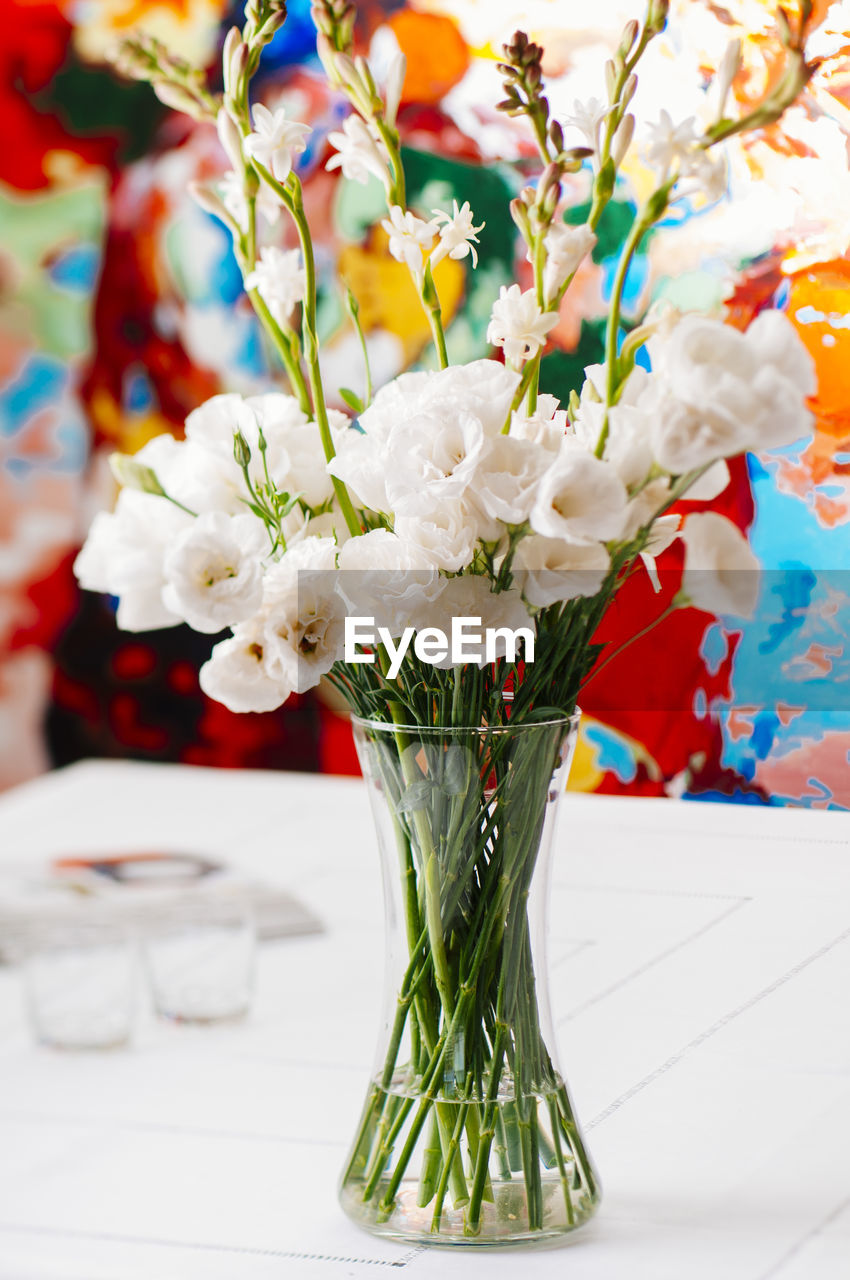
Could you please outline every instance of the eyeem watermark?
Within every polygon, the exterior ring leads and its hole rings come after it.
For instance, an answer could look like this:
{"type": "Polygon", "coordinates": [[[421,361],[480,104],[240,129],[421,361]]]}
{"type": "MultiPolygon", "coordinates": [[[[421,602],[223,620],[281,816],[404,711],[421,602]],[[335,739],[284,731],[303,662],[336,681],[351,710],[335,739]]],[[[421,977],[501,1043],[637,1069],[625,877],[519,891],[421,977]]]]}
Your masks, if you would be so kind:
{"type": "Polygon", "coordinates": [[[534,631],[530,628],[482,627],[482,617],[457,616],[452,619],[451,636],[438,627],[405,628],[397,643],[387,628],[376,626],[374,617],[350,616],[345,618],[344,643],[344,659],[346,663],[375,663],[375,646],[383,645],[390,659],[388,678],[395,678],[412,643],[415,655],[420,661],[434,665],[449,661],[451,665],[486,662],[491,663],[504,656],[509,664],[516,661],[520,640],[523,645],[523,657],[526,664],[534,661],[534,631]],[[364,653],[363,648],[373,650],[364,653]]]}

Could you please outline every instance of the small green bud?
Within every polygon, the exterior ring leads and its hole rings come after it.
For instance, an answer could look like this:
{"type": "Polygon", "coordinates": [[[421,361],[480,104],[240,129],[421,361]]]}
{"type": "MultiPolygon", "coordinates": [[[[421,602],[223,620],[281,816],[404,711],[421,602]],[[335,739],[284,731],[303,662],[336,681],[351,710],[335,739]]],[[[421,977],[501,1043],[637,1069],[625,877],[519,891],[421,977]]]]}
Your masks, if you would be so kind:
{"type": "Polygon", "coordinates": [[[251,452],[250,447],[244,435],[241,430],[237,428],[234,432],[234,443],[233,448],[235,461],[239,467],[243,469],[247,467],[251,460],[251,452]]]}
{"type": "Polygon", "coordinates": [[[167,496],[152,468],[137,461],[132,456],[116,452],[110,455],[109,462],[110,468],[117,482],[124,487],[157,496],[167,496]]]}

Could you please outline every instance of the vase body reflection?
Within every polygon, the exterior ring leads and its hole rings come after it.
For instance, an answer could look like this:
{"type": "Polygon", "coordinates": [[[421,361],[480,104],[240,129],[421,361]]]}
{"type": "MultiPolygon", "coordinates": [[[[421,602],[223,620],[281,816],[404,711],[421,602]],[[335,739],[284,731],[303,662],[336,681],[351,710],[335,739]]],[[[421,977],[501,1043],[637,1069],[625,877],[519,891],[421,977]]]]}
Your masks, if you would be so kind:
{"type": "Polygon", "coordinates": [[[342,1174],[340,1199],[348,1215],[371,1232],[406,1241],[481,1246],[550,1240],[577,1228],[593,1214],[599,1200],[599,1184],[574,1115],[567,1085],[559,1065],[549,1006],[545,944],[552,834],[575,740],[577,717],[512,727],[436,729],[355,720],[355,738],[377,828],[386,904],[387,953],[383,1020],[374,1071],[358,1129],[342,1174]]]}

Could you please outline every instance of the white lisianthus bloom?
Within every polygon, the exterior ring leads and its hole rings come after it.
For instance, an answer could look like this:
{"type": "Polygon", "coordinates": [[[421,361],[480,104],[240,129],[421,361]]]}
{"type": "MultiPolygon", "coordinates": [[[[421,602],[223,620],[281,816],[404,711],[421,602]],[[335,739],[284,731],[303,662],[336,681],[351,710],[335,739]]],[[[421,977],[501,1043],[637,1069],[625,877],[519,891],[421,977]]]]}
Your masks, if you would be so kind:
{"type": "Polygon", "coordinates": [[[543,312],[538,305],[535,290],[531,289],[522,292],[518,283],[509,287],[501,286],[499,299],[494,303],[486,336],[487,341],[493,345],[503,348],[506,360],[515,366],[533,356],[545,345],[548,333],[560,322],[558,312],[543,312]]]}
{"type": "Polygon", "coordinates": [[[484,517],[489,516],[509,525],[521,525],[527,520],[536,497],[537,487],[541,476],[551,464],[552,457],[542,446],[512,435],[501,435],[488,442],[475,471],[470,490],[470,497],[484,517]]]}
{"type": "Polygon", "coordinates": [[[259,103],[252,107],[252,121],[255,129],[244,138],[245,153],[260,163],[281,183],[285,182],[293,166],[294,157],[302,153],[306,147],[306,135],[312,131],[310,127],[301,123],[287,120],[285,108],[280,107],[273,111],[259,103]]]}
{"type": "Polygon", "coordinates": [[[559,409],[559,403],[556,397],[543,394],[538,396],[535,412],[531,415],[515,412],[511,415],[510,436],[517,439],[526,440],[538,445],[549,453],[557,453],[568,428],[567,412],[559,409]]]}
{"type": "Polygon", "coordinates": [[[211,511],[220,511],[234,515],[244,511],[244,504],[240,499],[246,493],[232,455],[228,458],[201,446],[196,441],[186,440],[178,441],[168,432],[150,439],[133,457],[133,461],[151,468],[168,496],[198,515],[211,511]]]}
{"type": "Polygon", "coordinates": [[[610,566],[610,556],[605,546],[598,542],[581,543],[569,542],[562,539],[530,535],[520,542],[515,554],[513,565],[515,583],[528,603],[536,608],[544,608],[561,601],[594,595],[599,591],[610,566]]]}
{"type": "Polygon", "coordinates": [[[468,201],[460,208],[454,199],[452,215],[434,208],[435,222],[440,225],[440,241],[429,258],[432,268],[445,256],[458,260],[471,256],[473,268],[478,266],[478,256],[474,245],[478,243],[478,234],[486,224],[474,225],[474,216],[468,201]]]}
{"type": "Polygon", "coordinates": [[[745,337],[755,363],[768,365],[780,372],[793,386],[800,397],[814,396],[817,390],[817,379],[814,361],[786,314],[776,309],[767,309],[760,312],[748,327],[745,337]]]}
{"type": "Polygon", "coordinates": [[[193,517],[177,508],[166,499],[130,489],[125,489],[120,492],[114,512],[100,512],[93,522],[84,545],[74,562],[74,571],[81,586],[85,589],[119,596],[117,623],[122,630],[145,631],[176,625],[182,619],[163,601],[163,589],[165,585],[164,562],[167,550],[173,540],[193,525],[193,517]]]}
{"type": "Polygon", "coordinates": [[[431,566],[455,573],[465,568],[472,562],[479,530],[477,520],[467,504],[459,498],[445,498],[436,503],[426,495],[408,497],[404,505],[403,512],[395,517],[395,530],[400,537],[417,548],[431,566]]]}
{"type": "Polygon", "coordinates": [[[564,440],[556,458],[542,478],[530,517],[531,528],[542,536],[580,542],[605,541],[619,536],[623,526],[628,492],[613,466],[595,457],[577,439],[567,436],[564,440]]]}
{"type": "MultiPolygon", "coordinates": [[[[279,393],[268,393],[260,396],[250,397],[245,402],[257,416],[267,443],[267,460],[272,480],[281,492],[297,495],[311,508],[319,508],[332,499],[333,489],[317,424],[308,420],[293,398],[279,393]]],[[[331,434],[335,444],[343,438],[349,425],[348,416],[336,410],[328,410],[331,434]]],[[[252,462],[250,470],[263,468],[259,454],[252,462]]]]}
{"type": "Polygon", "coordinates": [[[347,603],[350,615],[374,618],[377,627],[386,627],[394,637],[403,633],[415,611],[421,615],[428,605],[442,591],[443,583],[430,555],[421,547],[386,529],[380,528],[349,539],[339,551],[339,588],[347,603]]]}
{"type": "Polygon", "coordinates": [[[703,512],[689,516],[680,535],[685,545],[685,566],[680,594],[696,608],[721,616],[752,617],[758,597],[760,565],[743,534],[730,520],[714,512],[703,512]]]}
{"type": "Polygon", "coordinates": [[[163,591],[164,605],[198,631],[211,634],[252,617],[259,610],[262,600],[262,556],[270,550],[269,538],[261,521],[249,514],[231,516],[218,512],[212,512],[198,517],[176,540],[164,558],[164,573],[167,581],[163,591]]]}
{"type": "Polygon", "coordinates": [[[503,430],[520,377],[495,360],[481,360],[432,372],[404,373],[380,389],[358,421],[362,431],[348,431],[336,442],[337,454],[327,466],[330,473],[342,479],[361,504],[383,513],[393,510],[389,490],[401,497],[420,492],[421,468],[427,464],[431,481],[453,474],[454,480],[444,488],[457,488],[460,481],[469,480],[470,465],[461,470],[464,459],[470,457],[472,443],[482,444],[478,432],[491,439],[503,430]],[[449,440],[462,443],[462,455],[454,458],[442,447],[449,440]],[[409,446],[418,450],[415,462],[400,456],[409,446]],[[467,422],[465,445],[462,421],[467,422]],[[445,453],[441,470],[438,454],[445,453]],[[411,443],[411,424],[417,439],[411,443]]]}
{"type": "Polygon", "coordinates": [[[563,284],[578,268],[586,256],[591,252],[597,241],[596,235],[586,223],[578,226],[573,226],[563,222],[554,222],[545,239],[546,259],[544,273],[544,293],[547,301],[552,302],[556,298],[563,284]]]}
{"type": "Polygon", "coordinates": [[[656,593],[660,591],[661,587],[656,564],[657,557],[675,541],[679,533],[681,522],[681,516],[674,514],[667,514],[656,519],[653,524],[648,538],[643,548],[639,554],[656,593]]]}
{"type": "Polygon", "coordinates": [[[266,246],[261,252],[254,269],[245,279],[245,290],[257,290],[274,318],[282,326],[288,326],[294,308],[303,301],[306,287],[306,274],[301,262],[301,255],[298,249],[285,250],[274,246],[266,246]]]}
{"type": "Polygon", "coordinates": [[[648,340],[654,375],[645,406],[650,415],[653,452],[660,465],[673,474],[681,474],[748,449],[768,449],[793,442],[810,431],[812,418],[803,401],[816,384],[811,359],[788,321],[778,313],[762,313],[744,334],[709,317],[692,314],[685,316],[666,338],[659,335],[648,340]]]}
{"type": "Polygon", "coordinates": [[[286,553],[282,560],[267,570],[263,585],[263,650],[266,669],[271,678],[301,694],[318,684],[321,678],[343,655],[346,605],[337,589],[336,546],[331,538],[306,538],[286,553]]]}
{"type": "Polygon", "coordinates": [[[370,176],[374,176],[386,186],[389,181],[389,154],[383,141],[373,136],[364,120],[354,112],[343,121],[342,130],[329,132],[328,140],[337,152],[327,162],[325,168],[329,171],[340,167],[344,178],[363,184],[367,183],[370,176]]]}
{"type": "MultiPolygon", "coordinates": [[[[480,632],[482,639],[481,644],[467,643],[465,648],[473,655],[471,661],[482,667],[486,662],[484,631],[489,628],[503,628],[513,632],[520,628],[535,629],[520,592],[516,588],[497,593],[492,592],[489,577],[475,574],[464,574],[444,580],[441,592],[422,609],[413,611],[409,625],[414,625],[418,631],[428,627],[438,628],[451,637],[453,618],[481,618],[480,632]]],[[[446,658],[434,664],[444,669],[452,668],[451,653],[446,658]]],[[[505,654],[505,639],[499,637],[496,648],[497,657],[505,654]]]]}
{"type": "Polygon", "coordinates": [[[730,473],[728,465],[724,459],[720,459],[709,467],[685,492],[682,496],[688,501],[711,502],[725,490],[730,480],[730,473]]]}
{"type": "Polygon", "coordinates": [[[407,511],[407,500],[425,498],[432,504],[438,504],[445,500],[453,501],[462,496],[470,484],[485,448],[485,434],[480,420],[473,414],[461,411],[454,416],[424,414],[399,425],[387,443],[384,459],[387,473],[386,490],[392,510],[407,511]]]}
{"type": "Polygon", "coordinates": [[[633,486],[641,483],[649,473],[654,462],[650,440],[650,417],[641,403],[651,378],[643,368],[635,367],[622,387],[617,403],[606,410],[605,403],[607,373],[605,364],[587,367],[579,407],[574,418],[573,427],[576,437],[581,440],[589,451],[594,452],[601,434],[607,413],[608,429],[604,457],[616,470],[625,485],[633,486]]]}
{"type": "Polygon", "coordinates": [[[234,713],[260,713],[274,710],[285,702],[292,692],[292,688],[280,679],[273,679],[266,669],[262,628],[254,619],[235,628],[234,635],[213,647],[210,659],[200,668],[199,679],[200,687],[207,696],[221,703],[234,713]]]}
{"type": "Polygon", "coordinates": [[[423,253],[431,251],[437,230],[437,224],[433,221],[426,222],[409,211],[404,211],[400,206],[394,205],[390,211],[390,218],[382,220],[381,225],[389,237],[389,249],[392,256],[398,261],[405,264],[417,279],[421,277],[424,269],[423,253]]]}

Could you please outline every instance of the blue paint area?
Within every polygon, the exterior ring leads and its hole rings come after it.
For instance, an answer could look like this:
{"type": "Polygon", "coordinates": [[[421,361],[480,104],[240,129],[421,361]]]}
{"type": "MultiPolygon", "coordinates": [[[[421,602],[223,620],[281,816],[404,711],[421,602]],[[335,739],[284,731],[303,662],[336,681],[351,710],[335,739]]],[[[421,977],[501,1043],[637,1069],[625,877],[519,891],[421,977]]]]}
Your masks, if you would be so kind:
{"type": "MultiPolygon", "coordinates": [[[[634,312],[638,307],[642,298],[649,272],[649,264],[646,256],[641,255],[634,258],[628,270],[623,291],[623,304],[625,312],[634,312]]],[[[601,265],[603,275],[602,286],[603,297],[611,298],[614,280],[619,260],[616,255],[605,259],[601,265]]]]}
{"type": "Polygon", "coordinates": [[[766,807],[770,803],[763,800],[759,795],[737,788],[730,794],[732,795],[713,790],[696,793],[685,792],[681,798],[686,801],[697,803],[708,802],[714,803],[718,802],[739,804],[762,807],[766,807]]]}
{"type": "Polygon", "coordinates": [[[241,342],[235,353],[235,359],[237,367],[251,377],[262,378],[268,374],[268,362],[266,358],[261,340],[261,328],[255,317],[251,316],[246,318],[247,322],[241,326],[241,342]]]}
{"type": "Polygon", "coordinates": [[[637,765],[631,745],[613,731],[603,725],[596,723],[584,729],[585,738],[596,750],[596,763],[601,770],[613,773],[620,782],[627,783],[632,782],[637,774],[637,765]]]}
{"type": "MultiPolygon", "coordinates": [[[[733,662],[730,705],[758,707],[750,734],[734,738],[724,727],[725,704],[716,707],[724,735],[721,763],[751,780],[760,762],[821,742],[826,732],[850,730],[850,600],[850,542],[846,528],[827,528],[819,522],[809,503],[777,489],[775,460],[749,457],[748,464],[757,513],[749,538],[755,554],[766,568],[756,617],[740,623],[741,637],[733,662]],[[804,709],[784,725],[776,711],[780,703],[804,709]]],[[[835,807],[830,791],[821,780],[811,779],[809,785],[818,795],[778,797],[776,802],[835,807]]],[[[796,442],[778,452],[794,462],[805,442],[796,442]]]]}
{"type": "Polygon", "coordinates": [[[24,427],[34,414],[48,407],[63,395],[68,379],[68,369],[57,359],[44,353],[37,352],[28,356],[18,374],[7,384],[0,394],[0,431],[3,435],[12,436],[24,427]]]}
{"type": "MultiPolygon", "coordinates": [[[[316,43],[316,29],[310,14],[312,0],[288,0],[286,22],[263,51],[261,59],[261,70],[272,70],[301,63],[315,53],[316,43]]],[[[239,3],[234,10],[233,22],[240,22],[243,6],[239,3]]]]}
{"type": "Polygon", "coordinates": [[[126,371],[123,382],[122,394],[123,406],[126,412],[136,415],[145,415],[156,407],[157,399],[151,382],[146,370],[139,365],[126,371]]]}
{"type": "Polygon", "coordinates": [[[207,282],[208,287],[191,300],[198,303],[211,302],[233,305],[241,298],[243,291],[242,277],[234,254],[231,234],[221,222],[211,214],[204,214],[220,243],[220,251],[215,254],[207,282]]]}
{"type": "Polygon", "coordinates": [[[773,574],[769,580],[768,592],[778,599],[781,607],[781,617],[767,625],[767,638],[758,645],[760,652],[766,654],[775,652],[786,639],[803,627],[817,581],[815,573],[806,566],[799,564],[789,564],[782,566],[784,573],[776,580],[773,574]]]}
{"type": "Polygon", "coordinates": [[[71,293],[87,296],[91,293],[96,283],[100,260],[100,252],[96,245],[81,243],[63,252],[49,265],[48,274],[53,284],[71,293]]]}
{"type": "Polygon", "coordinates": [[[728,655],[729,649],[728,636],[721,624],[717,623],[708,627],[703,636],[700,648],[700,654],[710,675],[716,675],[728,655]]]}

